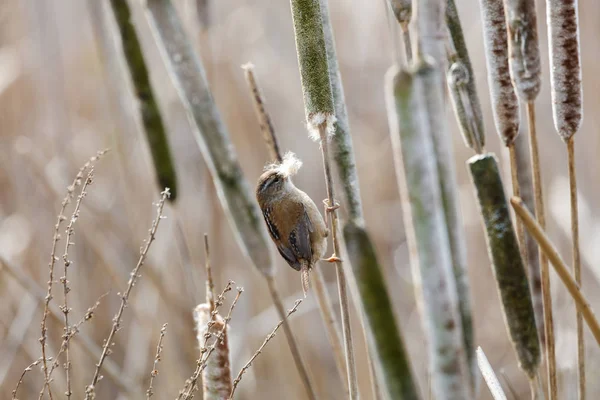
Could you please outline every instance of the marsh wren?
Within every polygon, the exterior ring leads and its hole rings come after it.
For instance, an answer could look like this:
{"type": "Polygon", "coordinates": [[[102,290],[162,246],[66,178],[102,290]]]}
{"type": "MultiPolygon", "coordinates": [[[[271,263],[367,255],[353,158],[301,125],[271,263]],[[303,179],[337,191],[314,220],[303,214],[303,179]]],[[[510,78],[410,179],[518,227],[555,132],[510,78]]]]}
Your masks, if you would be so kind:
{"type": "Polygon", "coordinates": [[[324,255],[327,248],[327,237],[329,232],[323,218],[316,205],[309,196],[294,185],[290,177],[298,171],[302,163],[293,153],[287,153],[281,163],[269,165],[265,168],[265,172],[259,178],[256,191],[256,197],[263,214],[269,233],[279,252],[290,266],[302,274],[302,287],[306,298],[309,284],[309,272],[324,255]]]}

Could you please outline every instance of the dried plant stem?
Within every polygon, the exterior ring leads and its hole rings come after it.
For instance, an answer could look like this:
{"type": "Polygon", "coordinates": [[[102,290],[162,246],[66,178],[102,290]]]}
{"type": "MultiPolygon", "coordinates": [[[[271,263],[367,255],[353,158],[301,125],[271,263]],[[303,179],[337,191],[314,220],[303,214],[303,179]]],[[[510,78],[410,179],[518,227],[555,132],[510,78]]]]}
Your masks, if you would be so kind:
{"type": "Polygon", "coordinates": [[[413,54],[411,38],[409,29],[408,24],[404,24],[402,25],[401,26],[401,32],[403,40],[405,56],[407,65],[410,65],[412,62],[412,54],[413,54]]]}
{"type": "MultiPolygon", "coordinates": [[[[510,162],[511,177],[513,196],[520,197],[520,187],[518,177],[518,168],[517,157],[516,144],[513,140],[508,146],[510,162]]],[[[516,232],[520,250],[523,262],[527,262],[528,259],[527,254],[527,250],[525,232],[523,224],[520,219],[516,219],[515,223],[516,227],[516,232]]]]}
{"type": "Polygon", "coordinates": [[[283,327],[286,338],[300,377],[310,399],[317,399],[316,393],[311,382],[310,376],[306,367],[306,365],[301,355],[297,341],[292,331],[288,321],[285,318],[285,310],[280,293],[277,289],[274,277],[266,277],[267,284],[275,307],[280,317],[283,316],[283,327]]]}
{"type": "MultiPolygon", "coordinates": [[[[11,399],[14,400],[18,400],[16,396],[18,391],[18,390],[23,382],[25,375],[29,372],[33,370],[33,368],[43,362],[42,358],[39,358],[39,359],[35,361],[26,367],[23,371],[19,379],[15,388],[12,392],[12,396],[11,399]]],[[[48,362],[52,360],[52,358],[49,358],[45,361],[49,361],[48,362]]]]}
{"type": "Polygon", "coordinates": [[[54,267],[57,260],[56,251],[57,245],[60,238],[59,230],[62,223],[66,218],[63,213],[71,200],[76,186],[80,184],[85,172],[103,155],[108,151],[104,150],[99,152],[88,160],[80,169],[76,175],[72,183],[67,189],[67,193],[61,204],[61,208],[58,214],[57,221],[54,228],[52,247],[49,265],[49,279],[47,285],[47,292],[44,303],[44,308],[41,325],[41,336],[39,340],[41,345],[43,372],[44,372],[45,382],[44,384],[48,391],[49,396],[51,400],[53,399],[52,393],[49,383],[49,376],[47,364],[46,344],[47,338],[47,317],[50,312],[49,309],[52,298],[52,289],[54,281],[54,267]]]}
{"type": "MultiPolygon", "coordinates": [[[[339,260],[336,264],[336,268],[339,296],[346,361],[348,376],[349,399],[358,399],[358,389],[356,367],[354,357],[354,350],[350,325],[349,306],[345,274],[342,264],[339,260]]],[[[330,165],[328,135],[326,122],[318,125],[326,181],[326,185],[330,218],[328,217],[330,224],[330,230],[332,237],[334,251],[334,255],[340,255],[341,251],[338,234],[338,219],[334,195],[332,175],[330,165]]]]}
{"type": "Polygon", "coordinates": [[[150,399],[154,394],[153,389],[153,385],[154,379],[158,374],[158,364],[161,360],[161,355],[163,348],[162,344],[164,337],[166,333],[167,324],[165,323],[160,330],[160,334],[157,346],[152,369],[150,376],[149,386],[146,392],[147,399],[150,399]]]}
{"type": "Polygon", "coordinates": [[[125,292],[121,297],[121,303],[118,311],[113,320],[113,324],[110,332],[104,344],[102,353],[96,367],[94,375],[91,384],[87,386],[85,391],[86,399],[93,399],[95,395],[95,387],[100,377],[100,372],[105,359],[108,356],[110,347],[113,345],[113,339],[120,326],[121,320],[125,307],[127,306],[130,294],[139,276],[139,272],[145,261],[149,250],[156,237],[156,232],[163,217],[162,213],[164,205],[170,194],[169,189],[167,188],[161,193],[161,197],[157,205],[156,216],[149,231],[149,236],[147,237],[145,245],[141,251],[137,264],[131,273],[127,288],[125,292]]]}
{"type": "Polygon", "coordinates": [[[503,391],[499,381],[492,368],[486,356],[481,347],[477,347],[477,359],[480,370],[485,381],[491,393],[494,400],[506,400],[507,398],[503,391]]]}
{"type": "MultiPolygon", "coordinates": [[[[578,200],[575,161],[574,144],[574,135],[567,140],[568,169],[570,193],[571,215],[572,251],[573,263],[573,268],[575,281],[580,288],[582,287],[581,272],[581,262],[579,240],[578,200]]],[[[579,400],[585,399],[586,388],[585,365],[585,348],[582,316],[581,312],[577,312],[576,317],[577,330],[578,364],[579,386],[579,400]]]]}
{"type": "Polygon", "coordinates": [[[560,256],[558,252],[548,238],[539,222],[535,220],[520,198],[512,198],[511,203],[519,218],[522,219],[526,227],[538,243],[540,249],[550,261],[566,288],[573,298],[576,306],[578,310],[582,315],[598,344],[600,346],[600,325],[589,303],[581,291],[580,287],[571,275],[567,266],[560,256]]]}
{"type": "MultiPolygon", "coordinates": [[[[233,386],[230,394],[228,399],[233,399],[234,394],[237,387],[242,378],[243,374],[251,367],[252,363],[261,353],[270,340],[274,337],[277,331],[281,326],[285,322],[282,319],[276,326],[271,333],[267,336],[262,344],[259,348],[253,355],[250,359],[242,368],[233,382],[233,386]]],[[[302,302],[299,298],[295,303],[293,308],[288,311],[285,318],[289,318],[297,309],[302,302]]]]}
{"type": "MultiPolygon", "coordinates": [[[[544,314],[545,342],[547,371],[548,375],[549,395],[549,400],[556,400],[557,396],[557,382],[555,352],[555,342],[553,324],[552,299],[550,283],[548,260],[544,253],[540,251],[539,256],[544,314]]],[[[540,226],[545,230],[545,214],[542,187],[538,145],[535,118],[535,105],[534,101],[528,101],[527,106],[528,125],[530,136],[530,152],[533,175],[533,181],[535,204],[535,214],[540,226]]]]}
{"type": "Polygon", "coordinates": [[[335,318],[334,310],[327,289],[326,281],[321,268],[316,268],[312,275],[314,284],[313,286],[317,299],[326,330],[333,352],[333,357],[337,368],[344,385],[346,396],[348,392],[347,382],[344,378],[347,374],[345,362],[344,351],[342,346],[342,342],[335,318]]]}
{"type": "MultiPolygon", "coordinates": [[[[74,232],[74,225],[79,217],[79,214],[81,203],[86,194],[86,189],[88,185],[92,183],[93,177],[93,168],[92,166],[82,186],[80,194],[77,199],[76,204],[66,231],[65,249],[62,257],[64,268],[64,275],[59,279],[63,286],[64,303],[63,301],[62,311],[64,315],[65,332],[63,337],[65,338],[70,335],[71,329],[68,318],[70,310],[68,304],[68,294],[70,290],[67,275],[68,268],[72,263],[68,256],[69,248],[72,244],[72,236],[74,232]]],[[[71,396],[71,376],[70,372],[71,366],[69,346],[69,341],[67,340],[65,344],[65,355],[66,361],[64,365],[66,377],[67,390],[65,394],[68,400],[71,396]]],[[[40,394],[40,400],[43,395],[44,390],[40,394]]]]}

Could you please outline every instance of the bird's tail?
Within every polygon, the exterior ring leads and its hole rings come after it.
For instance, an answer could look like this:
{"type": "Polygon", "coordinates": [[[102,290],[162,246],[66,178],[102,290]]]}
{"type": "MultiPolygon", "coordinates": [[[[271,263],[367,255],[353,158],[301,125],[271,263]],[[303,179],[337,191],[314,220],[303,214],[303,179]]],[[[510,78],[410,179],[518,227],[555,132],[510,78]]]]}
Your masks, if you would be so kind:
{"type": "Polygon", "coordinates": [[[301,280],[304,296],[306,299],[310,284],[310,264],[308,263],[303,263],[301,267],[301,280]]]}

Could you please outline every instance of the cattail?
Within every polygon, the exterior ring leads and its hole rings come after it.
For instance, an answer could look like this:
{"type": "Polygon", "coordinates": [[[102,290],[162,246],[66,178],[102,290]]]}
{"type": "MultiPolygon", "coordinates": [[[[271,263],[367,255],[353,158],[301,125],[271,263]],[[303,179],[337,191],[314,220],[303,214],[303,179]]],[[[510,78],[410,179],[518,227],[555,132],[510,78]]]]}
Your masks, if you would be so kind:
{"type": "Polygon", "coordinates": [[[485,133],[481,106],[475,82],[475,77],[464,37],[459,15],[454,0],[448,0],[446,11],[446,21],[450,35],[449,41],[453,51],[449,56],[450,67],[447,74],[447,78],[453,107],[458,120],[461,133],[466,145],[479,153],[485,147],[485,133]]]}
{"type": "Polygon", "coordinates": [[[486,231],[488,249],[502,304],[505,322],[518,358],[520,368],[526,373],[530,380],[534,381],[540,362],[540,347],[528,282],[513,226],[511,221],[507,203],[495,156],[489,153],[484,155],[477,155],[468,160],[468,164],[477,195],[481,213],[486,231]]]}
{"type": "Polygon", "coordinates": [[[211,311],[211,305],[204,303],[197,306],[194,310],[194,319],[197,335],[197,339],[200,347],[205,346],[207,334],[212,337],[217,336],[223,331],[222,339],[217,341],[215,348],[213,352],[206,362],[206,366],[202,372],[202,379],[203,399],[208,400],[218,400],[227,399],[232,389],[232,380],[230,366],[230,357],[228,339],[228,326],[226,329],[224,319],[217,313],[212,318],[211,311]]]}
{"type": "Polygon", "coordinates": [[[579,46],[578,9],[577,0],[547,0],[549,46],[551,65],[551,88],[553,116],[556,130],[565,142],[578,131],[582,120],[582,103],[581,64],[579,46]]]}
{"type": "Polygon", "coordinates": [[[517,98],[511,81],[509,64],[507,34],[503,2],[494,0],[480,0],[481,13],[484,36],[484,43],[488,74],[488,80],[494,120],[497,132],[503,142],[507,146],[512,145],[519,132],[519,107],[517,98]]]}
{"type": "Polygon", "coordinates": [[[394,67],[386,74],[386,89],[388,112],[394,157],[401,195],[404,203],[405,224],[417,294],[419,308],[427,337],[432,390],[434,399],[472,399],[469,382],[467,363],[462,332],[462,324],[459,313],[456,285],[452,267],[453,261],[448,235],[434,146],[427,107],[427,99],[424,95],[427,80],[438,83],[440,90],[442,82],[430,79],[440,74],[435,67],[422,63],[414,74],[398,70],[394,67]]]}
{"type": "Polygon", "coordinates": [[[534,101],[540,91],[541,81],[541,70],[537,26],[537,20],[534,0],[504,0],[506,8],[506,20],[509,38],[510,64],[512,79],[518,94],[521,99],[527,102],[534,101]]]}
{"type": "Polygon", "coordinates": [[[148,70],[137,35],[131,20],[131,13],[127,1],[111,0],[111,4],[123,43],[124,53],[135,90],[135,94],[140,103],[139,107],[144,129],[150,149],[158,183],[161,189],[168,187],[171,193],[169,201],[174,202],[177,197],[177,182],[176,173],[166,132],[150,81],[148,70]]]}

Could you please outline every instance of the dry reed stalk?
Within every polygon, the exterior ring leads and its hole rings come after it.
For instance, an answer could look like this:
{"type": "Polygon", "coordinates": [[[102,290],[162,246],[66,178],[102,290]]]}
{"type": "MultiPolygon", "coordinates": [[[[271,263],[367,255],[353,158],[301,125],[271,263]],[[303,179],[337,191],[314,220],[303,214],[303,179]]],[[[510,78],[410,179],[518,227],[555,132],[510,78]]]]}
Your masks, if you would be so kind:
{"type": "MultiPolygon", "coordinates": [[[[535,120],[535,100],[540,91],[541,81],[541,69],[537,25],[537,19],[534,0],[505,0],[506,13],[506,23],[508,32],[511,76],[514,86],[521,101],[526,104],[530,137],[530,155],[532,167],[536,217],[542,227],[545,227],[545,216],[537,136],[535,120]]],[[[539,252],[539,260],[541,275],[541,290],[543,302],[544,330],[543,341],[546,351],[546,360],[548,376],[549,400],[555,400],[557,396],[557,385],[554,332],[548,262],[543,253],[539,252]]],[[[532,291],[536,293],[540,292],[540,288],[533,287],[532,291]]]]}
{"type": "MultiPolygon", "coordinates": [[[[436,68],[422,62],[414,73],[402,72],[393,67],[386,75],[386,90],[389,122],[398,181],[403,204],[405,226],[417,296],[417,301],[428,343],[429,365],[433,398],[440,400],[447,399],[471,399],[473,395],[470,382],[455,280],[453,269],[453,261],[444,212],[438,168],[426,102],[428,99],[425,95],[426,80],[441,73],[436,68]]],[[[441,89],[441,82],[437,81],[441,89]]]]}
{"type": "MultiPolygon", "coordinates": [[[[40,304],[45,305],[47,296],[45,290],[41,287],[30,277],[24,274],[21,268],[18,268],[0,255],[0,264],[4,270],[10,274],[21,287],[35,297],[40,304]]],[[[107,375],[116,385],[122,392],[131,394],[134,386],[129,376],[120,370],[119,366],[110,360],[106,360],[104,369],[107,375]]],[[[91,358],[96,359],[100,356],[102,349],[88,336],[84,333],[80,333],[74,337],[77,344],[78,342],[83,349],[91,358]]],[[[59,307],[51,303],[48,308],[49,315],[58,323],[63,323],[63,314],[59,307]]]]}
{"type": "MultiPolygon", "coordinates": [[[[227,216],[241,250],[248,256],[254,266],[266,280],[275,306],[281,318],[285,318],[285,309],[275,285],[274,275],[275,271],[266,231],[261,221],[260,212],[248,183],[244,177],[225,126],[211,94],[202,62],[194,51],[171,0],[148,0],[146,14],[152,34],[158,46],[172,81],[186,110],[196,139],[213,179],[220,202],[227,216]]],[[[303,361],[289,324],[285,323],[284,330],[297,369],[310,397],[315,398],[313,386],[309,378],[308,369],[303,361]]]]}
{"type": "MultiPolygon", "coordinates": [[[[403,339],[397,324],[392,305],[374,246],[366,228],[360,192],[360,188],[342,80],[336,53],[334,32],[331,24],[327,0],[321,0],[320,4],[329,74],[336,117],[335,134],[332,140],[332,149],[342,190],[344,203],[348,213],[348,220],[343,227],[343,233],[352,272],[348,280],[363,329],[370,361],[377,361],[382,366],[383,382],[390,398],[410,398],[416,394],[416,385],[413,381],[410,364],[406,353],[403,339]]],[[[401,25],[407,27],[411,14],[411,5],[409,0],[392,1],[395,14],[401,25]]],[[[372,389],[378,399],[382,397],[377,377],[372,373],[372,389]]]]}
{"type": "Polygon", "coordinates": [[[99,152],[88,160],[79,170],[72,183],[67,189],[67,193],[62,202],[61,206],[54,229],[52,246],[49,265],[49,279],[47,283],[47,293],[44,302],[44,309],[41,324],[41,336],[39,340],[41,345],[43,371],[45,380],[44,387],[48,389],[48,393],[51,400],[53,399],[50,386],[47,363],[46,347],[47,335],[47,317],[50,312],[49,309],[52,298],[52,288],[54,281],[54,267],[57,260],[56,251],[57,245],[60,238],[59,230],[62,222],[66,220],[64,213],[71,201],[76,187],[81,185],[85,172],[92,167],[95,162],[107,152],[107,149],[99,152]]]}
{"type": "Polygon", "coordinates": [[[166,333],[167,324],[165,323],[160,330],[160,334],[156,349],[152,370],[150,374],[150,379],[148,388],[146,392],[146,396],[148,400],[154,395],[153,388],[154,379],[158,374],[158,363],[162,360],[161,355],[163,350],[163,346],[162,344],[164,337],[166,333]]]}
{"type": "Polygon", "coordinates": [[[171,194],[169,201],[175,202],[178,193],[176,173],[172,155],[167,137],[167,134],[150,80],[148,69],[136,31],[133,25],[131,12],[127,0],[111,0],[110,4],[116,20],[123,47],[125,57],[136,97],[139,102],[139,108],[144,130],[150,149],[157,179],[160,188],[169,187],[171,194]]]}
{"type": "Polygon", "coordinates": [[[95,389],[100,377],[100,372],[104,362],[110,351],[110,347],[114,345],[113,339],[116,333],[119,329],[123,313],[128,303],[130,294],[139,276],[139,272],[145,261],[149,250],[156,237],[156,233],[161,220],[164,218],[162,214],[165,203],[170,193],[167,187],[161,193],[161,197],[156,207],[156,215],[149,232],[149,234],[141,251],[137,264],[132,271],[125,293],[121,295],[121,303],[119,309],[114,317],[112,326],[108,336],[104,343],[102,353],[96,366],[94,375],[90,384],[85,389],[85,396],[86,400],[95,398],[95,389]]]}
{"type": "Polygon", "coordinates": [[[550,241],[540,224],[535,220],[520,198],[512,198],[511,203],[517,214],[524,222],[526,227],[538,243],[540,247],[552,264],[557,274],[560,278],[573,299],[578,310],[582,315],[589,328],[598,344],[600,346],[600,325],[590,304],[585,297],[576,281],[569,272],[569,268],[562,259],[556,249],[550,241]]]}
{"type": "Polygon", "coordinates": [[[507,398],[503,391],[499,381],[484,352],[481,347],[477,347],[477,359],[480,371],[491,393],[494,400],[506,400],[507,398]]]}
{"type": "MultiPolygon", "coordinates": [[[[330,345],[332,346],[333,355],[340,377],[344,384],[346,394],[349,392],[344,377],[347,376],[343,348],[338,325],[335,319],[333,307],[328,293],[326,289],[326,284],[324,276],[321,270],[318,267],[313,275],[315,293],[330,345]]],[[[277,137],[260,88],[254,73],[254,64],[248,63],[242,66],[247,83],[251,92],[256,116],[259,121],[261,132],[272,161],[279,163],[283,161],[277,137]]],[[[284,320],[284,328],[288,324],[287,320],[284,320]]]]}
{"type": "MultiPolygon", "coordinates": [[[[310,136],[320,143],[322,152],[327,194],[327,210],[330,215],[330,229],[334,250],[334,256],[341,254],[338,227],[337,204],[335,200],[332,175],[330,165],[329,142],[330,136],[335,133],[335,110],[330,78],[321,7],[319,0],[291,0],[291,5],[299,66],[305,108],[306,120],[310,136]]],[[[341,261],[336,261],[336,266],[345,352],[348,376],[349,398],[354,400],[358,398],[358,388],[351,329],[345,272],[341,261]]]]}
{"type": "Polygon", "coordinates": [[[474,150],[478,154],[482,152],[485,146],[485,133],[481,107],[475,83],[475,77],[465,40],[457,8],[454,0],[448,0],[446,11],[446,21],[449,32],[449,44],[451,49],[448,59],[450,66],[448,70],[447,77],[451,98],[461,133],[466,145],[474,150]]]}
{"type": "MultiPolygon", "coordinates": [[[[551,68],[551,88],[553,116],[556,131],[567,145],[568,165],[568,172],[570,188],[571,218],[572,248],[573,266],[576,283],[581,287],[581,261],[579,243],[579,232],[576,173],[574,147],[574,134],[579,130],[582,120],[582,81],[578,18],[578,0],[561,1],[547,0],[547,19],[551,68]]],[[[582,400],[586,398],[585,355],[582,314],[577,311],[576,316],[578,352],[578,398],[582,400]]]]}
{"type": "Polygon", "coordinates": [[[520,367],[532,382],[536,377],[541,359],[539,340],[528,282],[524,265],[513,228],[501,178],[495,156],[491,154],[473,156],[468,162],[486,232],[486,237],[494,274],[502,304],[504,318],[520,367]]]}
{"type": "MultiPolygon", "coordinates": [[[[262,344],[256,352],[252,356],[248,362],[244,365],[233,382],[233,386],[229,395],[227,398],[229,400],[233,399],[234,394],[237,387],[242,378],[243,374],[251,367],[252,363],[261,353],[270,340],[274,337],[278,329],[280,328],[284,321],[282,319],[275,327],[271,333],[267,336],[262,344]]],[[[302,299],[298,299],[295,303],[293,308],[288,311],[285,318],[289,318],[293,313],[297,311],[298,306],[302,303],[302,299]]]]}

